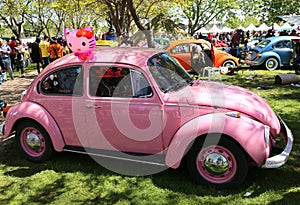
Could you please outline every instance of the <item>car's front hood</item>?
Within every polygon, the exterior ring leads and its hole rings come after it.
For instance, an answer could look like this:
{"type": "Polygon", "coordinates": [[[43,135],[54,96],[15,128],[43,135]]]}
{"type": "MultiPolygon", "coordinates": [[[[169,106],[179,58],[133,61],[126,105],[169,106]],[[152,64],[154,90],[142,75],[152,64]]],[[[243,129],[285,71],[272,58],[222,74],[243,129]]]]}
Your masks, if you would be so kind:
{"type": "Polygon", "coordinates": [[[187,87],[181,95],[181,100],[186,101],[187,104],[197,106],[206,106],[218,108],[223,108],[230,111],[237,111],[243,114],[250,116],[255,119],[266,125],[270,126],[271,132],[274,136],[278,135],[280,131],[280,124],[278,119],[275,113],[264,99],[252,92],[246,89],[240,87],[213,82],[208,82],[202,81],[195,85],[187,87]]]}

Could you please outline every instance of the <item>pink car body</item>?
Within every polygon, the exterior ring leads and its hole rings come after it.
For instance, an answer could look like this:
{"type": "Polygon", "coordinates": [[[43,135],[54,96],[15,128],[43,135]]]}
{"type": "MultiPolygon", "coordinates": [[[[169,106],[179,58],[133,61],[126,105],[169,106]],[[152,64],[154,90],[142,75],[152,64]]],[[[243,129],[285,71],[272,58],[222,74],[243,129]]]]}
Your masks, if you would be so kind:
{"type": "MultiPolygon", "coordinates": [[[[293,144],[293,137],[291,132],[284,122],[277,116],[264,99],[244,88],[214,82],[198,81],[193,81],[187,73],[167,52],[148,49],[126,48],[100,48],[93,52],[95,57],[92,62],[81,62],[75,55],[70,54],[50,64],[32,83],[23,97],[22,102],[13,106],[8,112],[2,134],[6,138],[15,133],[18,146],[21,153],[25,158],[34,161],[43,161],[49,158],[54,150],[58,152],[66,151],[87,152],[101,156],[99,150],[134,154],[151,155],[159,155],[162,159],[158,162],[152,162],[141,160],[135,161],[178,168],[186,155],[189,172],[196,182],[224,187],[232,187],[241,184],[246,177],[249,162],[253,162],[257,165],[269,168],[275,168],[283,165],[287,160],[293,144]],[[285,150],[281,154],[271,157],[271,151],[276,139],[282,133],[286,141],[285,150]],[[75,83],[71,88],[66,84],[75,83]],[[76,83],[68,80],[76,78],[76,83]],[[114,86],[108,84],[117,81],[114,86]]],[[[126,156],[117,158],[126,160],[126,156]]],[[[107,153],[105,157],[113,156],[107,153]]]]}

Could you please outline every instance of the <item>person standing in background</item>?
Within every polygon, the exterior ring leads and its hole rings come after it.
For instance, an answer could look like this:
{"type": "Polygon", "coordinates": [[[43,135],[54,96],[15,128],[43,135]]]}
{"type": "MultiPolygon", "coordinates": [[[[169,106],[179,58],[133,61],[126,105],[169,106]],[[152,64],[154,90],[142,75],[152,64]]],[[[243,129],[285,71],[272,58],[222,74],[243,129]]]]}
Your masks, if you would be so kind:
{"type": "Polygon", "coordinates": [[[40,54],[42,58],[42,68],[44,69],[49,63],[49,55],[48,48],[50,45],[49,41],[49,37],[45,35],[43,41],[40,42],[39,46],[41,54],[40,54]]]}
{"type": "Polygon", "coordinates": [[[17,41],[15,37],[16,36],[12,36],[9,42],[8,43],[8,44],[11,49],[10,60],[11,58],[11,67],[14,72],[16,65],[15,59],[16,57],[15,47],[17,46],[17,41]]]}
{"type": "Polygon", "coordinates": [[[8,80],[6,78],[6,71],[8,71],[10,76],[11,80],[14,80],[13,71],[11,65],[11,58],[10,60],[11,49],[9,45],[4,44],[4,40],[0,38],[0,57],[2,61],[2,65],[3,67],[1,69],[2,74],[1,77],[1,81],[0,81],[2,84],[2,79],[4,80],[8,80]]]}
{"type": "Polygon", "coordinates": [[[50,59],[49,57],[50,63],[63,56],[63,50],[62,46],[58,43],[57,42],[56,38],[50,38],[50,46],[48,47],[48,51],[50,54],[50,59]]]}
{"type": "Polygon", "coordinates": [[[35,64],[36,62],[36,68],[39,75],[40,72],[40,64],[42,61],[41,53],[40,50],[39,45],[40,41],[41,41],[39,37],[37,37],[35,41],[36,42],[31,43],[31,59],[32,59],[35,64]]]}

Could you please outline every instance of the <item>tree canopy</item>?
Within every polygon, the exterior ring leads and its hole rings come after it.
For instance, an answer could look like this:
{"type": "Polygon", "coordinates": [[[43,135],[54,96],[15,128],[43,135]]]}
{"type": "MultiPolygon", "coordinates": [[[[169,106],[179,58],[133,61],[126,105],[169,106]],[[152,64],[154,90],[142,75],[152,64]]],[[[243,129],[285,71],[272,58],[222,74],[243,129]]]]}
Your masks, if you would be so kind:
{"type": "Polygon", "coordinates": [[[233,26],[242,20],[237,21],[237,13],[246,16],[247,22],[251,20],[268,23],[281,22],[280,15],[300,14],[300,1],[296,0],[270,0],[266,1],[256,0],[173,0],[50,0],[3,0],[0,4],[1,8],[0,17],[0,22],[2,26],[0,30],[3,36],[3,28],[8,28],[12,34],[20,38],[23,36],[40,36],[41,34],[54,35],[62,35],[64,27],[73,28],[78,28],[90,25],[96,30],[107,30],[110,28],[114,28],[117,35],[124,33],[132,33],[138,31],[142,31],[150,39],[149,30],[157,29],[162,29],[166,31],[173,32],[177,29],[180,19],[186,20],[187,33],[192,35],[198,30],[215,20],[217,20],[228,26],[233,26]],[[101,28],[104,25],[109,28],[101,28]]]}

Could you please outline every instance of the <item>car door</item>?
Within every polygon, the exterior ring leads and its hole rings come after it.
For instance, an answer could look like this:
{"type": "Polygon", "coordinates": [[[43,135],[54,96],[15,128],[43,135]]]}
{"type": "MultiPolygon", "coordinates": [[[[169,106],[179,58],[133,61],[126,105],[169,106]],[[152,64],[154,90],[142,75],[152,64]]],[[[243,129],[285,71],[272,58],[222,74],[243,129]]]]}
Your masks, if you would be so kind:
{"type": "Polygon", "coordinates": [[[291,40],[282,40],[273,45],[273,52],[277,53],[280,57],[281,59],[281,63],[284,65],[290,65],[291,59],[293,53],[292,44],[291,40]]]}
{"type": "Polygon", "coordinates": [[[86,127],[85,115],[84,86],[84,76],[83,67],[80,65],[76,66],[67,66],[56,70],[48,74],[41,80],[40,85],[40,92],[44,97],[37,99],[38,103],[46,110],[51,114],[53,118],[56,122],[59,127],[64,138],[64,140],[67,146],[85,147],[88,146],[88,141],[86,137],[85,127],[86,127]]]}
{"type": "Polygon", "coordinates": [[[142,72],[136,69],[131,68],[127,66],[114,66],[99,64],[95,64],[89,68],[89,76],[88,99],[86,102],[86,110],[87,128],[89,143],[89,147],[93,149],[100,149],[127,152],[135,152],[151,154],[162,152],[162,124],[163,117],[160,100],[153,90],[148,80],[142,72]]]}

